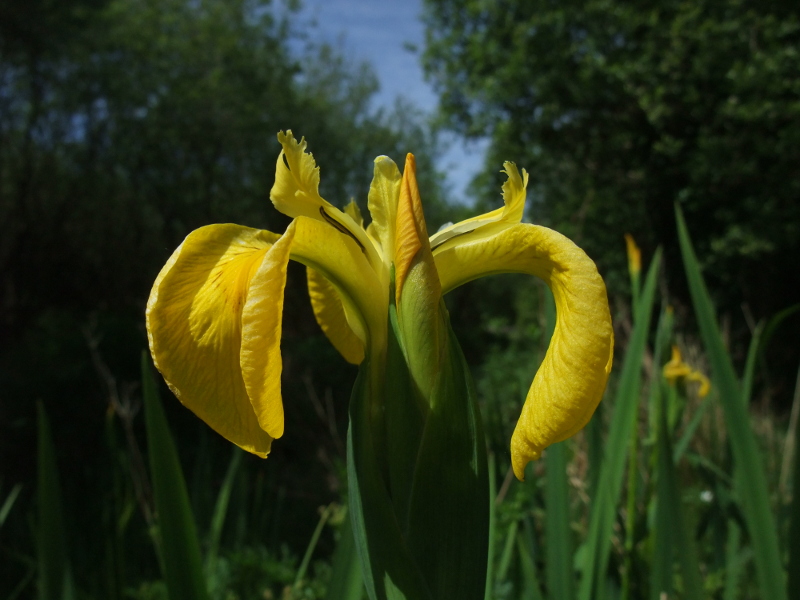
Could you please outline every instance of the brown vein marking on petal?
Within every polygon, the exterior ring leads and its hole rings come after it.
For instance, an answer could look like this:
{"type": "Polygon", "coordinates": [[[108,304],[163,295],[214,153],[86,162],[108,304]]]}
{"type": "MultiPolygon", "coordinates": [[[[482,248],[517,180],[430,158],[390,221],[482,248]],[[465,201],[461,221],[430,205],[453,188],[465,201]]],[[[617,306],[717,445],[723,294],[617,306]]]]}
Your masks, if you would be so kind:
{"type": "Polygon", "coordinates": [[[349,229],[337,221],[326,212],[324,207],[320,206],[319,211],[324,220],[329,224],[342,233],[349,236],[360,248],[366,255],[366,250],[362,243],[357,238],[349,229]]]}

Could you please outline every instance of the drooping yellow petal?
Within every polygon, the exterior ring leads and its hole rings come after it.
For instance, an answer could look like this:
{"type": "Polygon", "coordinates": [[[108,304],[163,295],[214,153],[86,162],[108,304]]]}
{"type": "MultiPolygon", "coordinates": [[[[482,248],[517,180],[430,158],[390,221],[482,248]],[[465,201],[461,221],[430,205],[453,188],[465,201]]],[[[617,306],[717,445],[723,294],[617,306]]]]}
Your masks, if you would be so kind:
{"type": "MultiPolygon", "coordinates": [[[[311,267],[307,267],[307,280],[309,295],[315,317],[326,336],[339,353],[351,364],[360,364],[364,357],[364,343],[353,331],[348,323],[345,308],[337,290],[322,274],[311,267]]],[[[363,228],[363,218],[357,203],[353,200],[345,207],[344,212],[353,219],[358,226],[363,228]]]]}
{"type": "Polygon", "coordinates": [[[275,182],[270,192],[270,198],[276,208],[285,215],[293,218],[302,216],[327,223],[338,230],[343,234],[353,238],[364,250],[372,264],[378,264],[379,260],[375,248],[363,228],[348,214],[340,210],[322,198],[319,193],[320,175],[312,154],[306,152],[307,144],[303,138],[298,142],[290,131],[278,133],[278,138],[283,148],[277,160],[275,182]]]}
{"type": "Polygon", "coordinates": [[[394,161],[383,155],[374,160],[374,174],[368,197],[368,206],[372,220],[370,230],[379,242],[385,263],[389,264],[394,259],[397,209],[400,193],[401,175],[394,161]]]}
{"type": "Polygon", "coordinates": [[[542,278],[553,292],[557,311],[557,323],[546,354],[529,391],[511,442],[512,465],[516,476],[523,480],[526,463],[537,458],[546,447],[569,437],[586,425],[602,397],[611,368],[613,353],[613,333],[605,285],[592,260],[568,238],[547,228],[526,224],[509,225],[490,237],[480,236],[452,241],[433,253],[444,292],[484,275],[508,272],[526,273],[542,278]]]}
{"type": "Polygon", "coordinates": [[[694,369],[686,378],[690,381],[698,382],[700,386],[698,390],[698,397],[703,398],[709,394],[711,388],[711,384],[708,378],[702,373],[694,369]]]}
{"type": "Polygon", "coordinates": [[[268,232],[234,225],[208,225],[191,233],[173,254],[155,281],[148,302],[146,316],[150,349],[156,365],[179,400],[224,437],[246,450],[262,457],[268,455],[273,437],[261,428],[255,411],[247,394],[240,364],[242,333],[241,319],[253,277],[280,236],[268,232]]]}
{"type": "Polygon", "coordinates": [[[340,354],[351,364],[360,364],[364,358],[364,344],[352,330],[347,321],[343,304],[334,286],[322,275],[317,271],[309,267],[307,271],[308,290],[315,317],[326,336],[340,354]]]}
{"type": "Polygon", "coordinates": [[[528,179],[528,174],[523,168],[521,176],[514,163],[505,162],[503,171],[507,174],[508,178],[504,183],[502,187],[504,206],[488,213],[467,219],[443,229],[431,236],[430,243],[434,249],[451,239],[476,230],[490,224],[496,223],[513,224],[520,223],[523,217],[528,179]]]}
{"type": "Polygon", "coordinates": [[[284,292],[290,251],[294,235],[294,228],[291,224],[286,232],[265,255],[259,267],[252,275],[241,317],[241,336],[240,365],[246,390],[261,428],[276,439],[283,435],[284,417],[281,389],[282,360],[280,349],[284,292]]]}
{"type": "Polygon", "coordinates": [[[291,258],[317,271],[334,286],[343,307],[348,326],[363,343],[370,341],[376,344],[384,343],[386,332],[386,312],[388,305],[388,290],[382,285],[367,259],[364,251],[355,240],[340,233],[335,227],[323,222],[299,216],[293,223],[294,231],[291,252],[291,258]]]}

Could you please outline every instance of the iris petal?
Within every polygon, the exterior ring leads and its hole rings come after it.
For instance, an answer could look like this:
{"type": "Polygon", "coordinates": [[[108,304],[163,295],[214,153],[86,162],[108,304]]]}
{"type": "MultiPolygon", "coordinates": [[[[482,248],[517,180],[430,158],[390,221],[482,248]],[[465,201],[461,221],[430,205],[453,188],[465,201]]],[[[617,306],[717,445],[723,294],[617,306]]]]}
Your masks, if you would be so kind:
{"type": "Polygon", "coordinates": [[[663,366],[663,376],[674,383],[677,378],[688,376],[691,372],[689,365],[684,362],[679,347],[673,344],[672,351],[671,360],[663,366]]]}
{"type": "Polygon", "coordinates": [[[282,360],[280,350],[283,304],[287,270],[294,230],[291,224],[286,232],[269,250],[252,276],[246,301],[241,314],[241,337],[240,364],[245,387],[261,428],[276,439],[282,436],[284,425],[284,414],[281,393],[282,360]]]}
{"type": "MultiPolygon", "coordinates": [[[[334,285],[315,269],[307,267],[307,280],[309,295],[316,320],[328,339],[340,354],[351,364],[360,364],[364,358],[364,343],[353,331],[348,323],[345,308],[341,298],[334,285]]],[[[344,212],[352,218],[359,227],[363,228],[363,218],[356,202],[352,200],[349,204],[345,206],[344,212]]]]}
{"type": "Polygon", "coordinates": [[[307,271],[308,290],[315,317],[326,336],[340,354],[351,364],[360,364],[364,358],[364,344],[355,334],[347,323],[344,307],[341,298],[333,285],[319,272],[309,267],[307,271]]]}
{"type": "Polygon", "coordinates": [[[273,436],[262,429],[247,393],[240,365],[242,334],[241,318],[248,296],[251,280],[280,236],[264,231],[228,224],[206,226],[191,233],[173,254],[155,281],[148,301],[146,317],[150,349],[156,365],[179,400],[224,437],[246,450],[263,457],[268,454],[273,436]]]}
{"type": "Polygon", "coordinates": [[[320,173],[312,154],[306,152],[307,143],[303,138],[298,142],[290,131],[278,133],[278,139],[282,146],[282,150],[277,161],[275,182],[270,194],[271,201],[279,211],[291,217],[302,215],[312,218],[320,218],[320,207],[327,209],[335,208],[322,198],[319,193],[320,173]]]}
{"type": "Polygon", "coordinates": [[[380,245],[385,263],[389,263],[394,259],[395,243],[395,223],[397,218],[398,202],[400,193],[401,175],[397,166],[392,160],[384,156],[375,159],[374,166],[374,174],[368,197],[368,206],[372,220],[370,228],[380,245]]]}
{"type": "Polygon", "coordinates": [[[704,374],[697,370],[692,369],[688,364],[684,362],[679,347],[673,344],[672,351],[671,360],[664,365],[663,370],[664,376],[673,386],[679,378],[684,378],[689,381],[694,381],[700,383],[698,394],[700,398],[705,397],[709,392],[711,388],[710,382],[704,374]]]}
{"type": "Polygon", "coordinates": [[[444,228],[439,231],[430,238],[431,247],[437,248],[449,240],[458,237],[489,225],[498,223],[509,224],[520,223],[523,217],[528,179],[528,173],[523,169],[521,175],[514,163],[505,162],[503,171],[508,177],[502,187],[504,206],[488,213],[470,218],[444,228]]]}
{"type": "Polygon", "coordinates": [[[552,290],[557,308],[557,323],[545,357],[530,388],[511,442],[512,466],[517,477],[523,480],[525,464],[539,457],[543,449],[574,434],[588,422],[602,397],[611,367],[613,351],[613,333],[605,286],[594,264],[585,253],[566,237],[547,228],[528,224],[509,225],[491,237],[481,236],[463,241],[452,241],[441,251],[433,253],[444,292],[476,278],[496,273],[513,272],[532,274],[544,280],[552,290]]]}
{"type": "MultiPolygon", "coordinates": [[[[430,248],[421,200],[415,173],[415,159],[412,154],[408,154],[400,188],[395,225],[395,249],[393,257],[396,281],[396,295],[399,302],[405,279],[422,250],[422,261],[430,256],[430,248]]],[[[427,278],[432,285],[437,283],[434,269],[431,277],[427,278]]],[[[437,294],[441,291],[436,289],[437,294]]]]}
{"type": "Polygon", "coordinates": [[[375,265],[380,262],[372,243],[363,228],[351,215],[340,210],[322,198],[319,193],[320,173],[312,154],[306,152],[307,143],[302,138],[298,143],[290,130],[285,133],[281,132],[278,137],[283,149],[277,160],[275,182],[270,192],[270,198],[277,210],[290,217],[303,216],[329,224],[353,238],[367,254],[371,263],[375,265]]]}
{"type": "Polygon", "coordinates": [[[385,311],[388,304],[388,291],[379,281],[367,258],[364,250],[357,241],[327,223],[298,216],[293,225],[295,229],[291,252],[291,258],[319,272],[335,287],[342,304],[348,325],[355,335],[365,343],[369,340],[377,344],[385,342],[385,311]]]}

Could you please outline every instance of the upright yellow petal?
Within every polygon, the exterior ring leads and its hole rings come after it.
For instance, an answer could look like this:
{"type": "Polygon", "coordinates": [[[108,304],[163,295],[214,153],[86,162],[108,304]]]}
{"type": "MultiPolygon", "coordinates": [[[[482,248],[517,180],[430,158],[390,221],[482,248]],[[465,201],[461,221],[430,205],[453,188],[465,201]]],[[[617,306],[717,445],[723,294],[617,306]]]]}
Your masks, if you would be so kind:
{"type": "Polygon", "coordinates": [[[352,200],[345,206],[344,210],[345,214],[351,217],[357,226],[363,229],[363,217],[360,209],[358,205],[354,199],[350,199],[352,200]]]}
{"type": "Polygon", "coordinates": [[[281,393],[282,361],[280,347],[284,293],[289,257],[294,234],[293,223],[266,254],[257,270],[252,274],[245,304],[241,316],[241,334],[240,365],[245,387],[261,428],[276,439],[283,435],[284,415],[281,393]]]}
{"type": "Polygon", "coordinates": [[[283,148],[277,160],[275,182],[270,192],[270,198],[277,209],[284,214],[293,218],[301,216],[327,223],[356,242],[367,255],[371,264],[379,264],[377,252],[362,226],[350,215],[340,210],[322,198],[319,193],[320,175],[312,154],[306,152],[307,144],[303,138],[298,142],[290,131],[278,133],[278,138],[283,148]]]}
{"type": "Polygon", "coordinates": [[[179,400],[224,437],[248,451],[263,457],[268,454],[273,437],[261,428],[255,411],[246,390],[240,365],[240,351],[242,343],[242,312],[248,299],[251,281],[280,236],[268,232],[229,224],[206,226],[191,233],[173,254],[155,281],[147,305],[146,318],[150,349],[156,365],[179,400]]]}
{"type": "Polygon", "coordinates": [[[589,421],[604,392],[613,357],[613,333],[605,285],[592,260],[569,239],[547,228],[526,224],[506,226],[493,236],[465,236],[463,240],[453,240],[434,254],[444,292],[484,275],[508,272],[526,273],[542,278],[553,292],[557,311],[557,323],[545,357],[534,378],[512,438],[511,446],[512,466],[517,477],[523,480],[526,463],[537,458],[545,448],[574,434],[589,421]]]}
{"type": "Polygon", "coordinates": [[[290,131],[278,133],[278,139],[282,146],[282,150],[277,161],[275,182],[270,194],[271,201],[279,211],[291,217],[303,215],[313,218],[320,218],[320,208],[333,209],[331,205],[320,196],[319,191],[320,178],[319,169],[315,162],[312,154],[306,152],[307,144],[304,138],[298,142],[290,131]]]}
{"type": "Polygon", "coordinates": [[[445,228],[431,236],[430,243],[433,248],[437,248],[449,240],[477,230],[488,225],[501,223],[508,225],[520,223],[524,213],[528,175],[524,168],[520,174],[515,164],[510,162],[505,162],[503,171],[508,177],[502,187],[502,194],[504,202],[504,206],[488,213],[470,218],[445,228]]]}
{"type": "Polygon", "coordinates": [[[639,273],[641,270],[641,252],[632,235],[627,233],[624,236],[626,243],[626,247],[629,271],[632,276],[639,273]]]}
{"type": "Polygon", "coordinates": [[[307,276],[309,295],[316,320],[329,340],[340,354],[351,364],[360,364],[364,358],[364,344],[348,325],[343,304],[335,287],[321,274],[313,268],[307,267],[307,276]]]}
{"type": "Polygon", "coordinates": [[[397,207],[400,195],[401,175],[397,166],[389,157],[381,156],[374,161],[374,174],[368,197],[368,206],[372,220],[370,227],[378,241],[386,264],[391,263],[394,258],[395,244],[395,225],[397,218],[397,207]]]}
{"type": "Polygon", "coordinates": [[[691,370],[688,364],[683,361],[680,350],[677,345],[672,346],[671,360],[664,365],[663,370],[663,376],[673,384],[677,378],[684,377],[690,374],[691,370]]]}

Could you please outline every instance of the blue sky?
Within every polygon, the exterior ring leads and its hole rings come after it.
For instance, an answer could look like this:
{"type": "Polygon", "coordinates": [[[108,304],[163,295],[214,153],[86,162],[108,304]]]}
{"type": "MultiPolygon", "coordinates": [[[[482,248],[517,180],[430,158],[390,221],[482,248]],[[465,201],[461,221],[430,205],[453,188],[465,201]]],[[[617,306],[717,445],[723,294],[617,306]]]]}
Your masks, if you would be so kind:
{"type": "MultiPolygon", "coordinates": [[[[303,0],[303,9],[299,18],[316,22],[316,33],[323,41],[331,43],[342,51],[347,58],[355,62],[371,62],[382,87],[376,97],[376,104],[391,107],[398,96],[403,96],[428,114],[435,112],[437,98],[431,86],[425,82],[418,54],[408,50],[406,45],[416,46],[421,52],[424,44],[424,28],[420,18],[423,0],[303,0]]],[[[464,190],[467,184],[482,166],[484,144],[466,144],[461,139],[448,139],[438,162],[438,168],[446,173],[450,198],[462,202],[467,201],[464,190]]]]}

